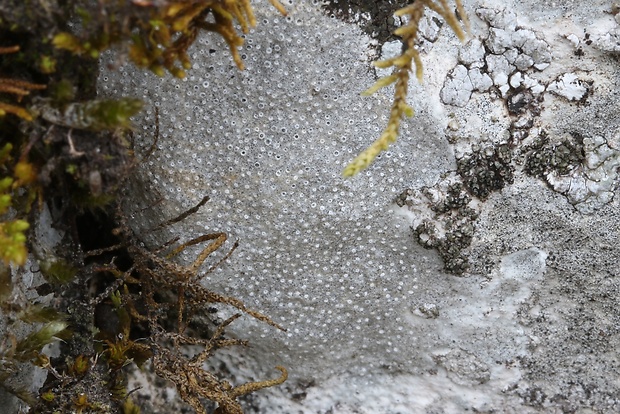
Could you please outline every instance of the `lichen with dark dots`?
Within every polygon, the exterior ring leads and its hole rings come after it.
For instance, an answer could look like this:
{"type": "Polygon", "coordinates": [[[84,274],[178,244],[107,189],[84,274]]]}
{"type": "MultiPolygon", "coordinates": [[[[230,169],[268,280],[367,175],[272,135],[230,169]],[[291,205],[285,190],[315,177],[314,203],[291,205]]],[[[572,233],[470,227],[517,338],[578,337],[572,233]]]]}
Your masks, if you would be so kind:
{"type": "MultiPolygon", "coordinates": [[[[478,218],[478,212],[469,206],[473,198],[465,190],[461,182],[456,181],[448,184],[443,191],[444,195],[439,200],[431,201],[435,199],[432,194],[438,191],[438,185],[431,188],[424,188],[421,192],[429,200],[428,205],[433,212],[433,216],[424,220],[416,226],[411,227],[415,241],[426,249],[436,249],[444,264],[444,270],[455,275],[463,275],[470,267],[468,257],[465,251],[471,244],[475,231],[475,225],[478,218]]],[[[414,199],[419,196],[414,191],[406,190],[394,200],[400,207],[407,206],[411,207],[420,201],[414,199]]]]}
{"type": "Polygon", "coordinates": [[[553,142],[546,132],[542,131],[533,143],[522,150],[525,155],[525,160],[523,169],[525,173],[531,176],[544,179],[547,174],[554,171],[561,175],[565,175],[574,169],[583,164],[585,156],[583,140],[583,136],[576,132],[560,141],[553,142]]]}
{"type": "Polygon", "coordinates": [[[478,213],[474,210],[468,207],[463,207],[453,211],[448,215],[442,219],[443,229],[443,237],[438,237],[438,231],[435,224],[428,220],[414,228],[412,228],[414,236],[420,245],[428,249],[436,249],[444,263],[444,270],[455,275],[462,275],[468,270],[470,266],[467,254],[464,252],[471,244],[475,231],[475,223],[478,217],[478,213]]]}
{"type": "Polygon", "coordinates": [[[486,200],[492,192],[502,190],[505,186],[514,182],[514,173],[515,169],[512,163],[513,153],[511,148],[506,144],[490,145],[476,150],[468,154],[457,160],[457,171],[461,178],[466,189],[474,196],[482,200],[486,200]]]}

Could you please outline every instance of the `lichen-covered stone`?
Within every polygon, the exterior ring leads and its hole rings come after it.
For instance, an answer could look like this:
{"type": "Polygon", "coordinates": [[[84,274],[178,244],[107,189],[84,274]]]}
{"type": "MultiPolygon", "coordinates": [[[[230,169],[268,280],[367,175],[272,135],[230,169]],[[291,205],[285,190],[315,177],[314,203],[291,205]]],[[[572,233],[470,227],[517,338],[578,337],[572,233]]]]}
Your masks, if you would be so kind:
{"type": "Polygon", "coordinates": [[[374,51],[357,28],[328,17],[307,2],[295,3],[287,19],[261,8],[258,28],[248,34],[242,54],[247,70],[233,71],[224,46],[216,37],[201,37],[191,59],[196,65],[186,81],[146,77],[124,66],[118,73],[102,73],[101,94],[133,94],[146,100],[148,106],[135,132],[138,152],[148,150],[158,123],[160,133],[157,151],[143,163],[141,173],[129,189],[127,206],[138,234],[153,246],[179,235],[187,239],[206,232],[225,231],[241,245],[226,264],[202,278],[209,288],[241,299],[288,328],[284,335],[248,320],[230,329],[253,344],[248,353],[229,353],[220,358],[241,382],[279,363],[290,368],[291,378],[283,390],[267,390],[252,402],[258,412],[463,412],[468,411],[536,413],[576,409],[615,412],[620,404],[615,378],[620,374],[614,351],[620,343],[620,334],[612,322],[620,318],[615,301],[619,285],[616,274],[619,223],[617,198],[600,199],[593,216],[580,212],[560,192],[544,184],[550,171],[587,171],[602,182],[614,182],[613,169],[620,117],[611,102],[619,69],[612,57],[584,48],[584,56],[575,55],[572,44],[556,32],[580,33],[594,21],[617,26],[602,0],[589,5],[571,1],[570,7],[591,17],[583,19],[547,2],[486,2],[467,5],[483,20],[472,19],[472,34],[483,44],[492,27],[509,33],[501,56],[486,51],[458,57],[458,42],[443,31],[423,56],[427,74],[423,86],[412,82],[410,101],[417,115],[405,124],[400,142],[369,171],[349,181],[339,177],[347,159],[375,138],[385,120],[388,94],[363,99],[357,95],[374,81],[368,62],[374,51]],[[474,92],[458,107],[442,102],[440,90],[452,79],[447,74],[460,65],[465,77],[475,68],[499,83],[474,92]],[[586,105],[578,105],[543,89],[562,74],[576,72],[583,81],[598,79],[586,105]],[[547,157],[546,146],[533,145],[544,130],[556,145],[574,132],[591,141],[580,159],[569,147],[547,157]],[[151,230],[195,204],[205,195],[212,197],[194,216],[169,228],[151,230]],[[508,62],[501,83],[483,64],[494,59],[508,62]],[[513,87],[509,82],[517,69],[522,75],[513,87]],[[545,17],[558,19],[551,32],[545,17]],[[540,162],[528,161],[534,153],[541,154],[540,162]],[[444,269],[467,276],[457,279],[444,269]]]}

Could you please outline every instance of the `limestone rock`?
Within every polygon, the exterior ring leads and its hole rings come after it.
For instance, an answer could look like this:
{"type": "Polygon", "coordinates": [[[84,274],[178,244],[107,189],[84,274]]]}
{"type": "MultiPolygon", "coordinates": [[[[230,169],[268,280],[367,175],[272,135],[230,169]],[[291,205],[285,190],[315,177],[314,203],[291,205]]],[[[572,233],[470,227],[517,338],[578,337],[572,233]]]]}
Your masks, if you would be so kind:
{"type": "MultiPolygon", "coordinates": [[[[519,413],[588,410],[611,412],[620,410],[617,351],[620,344],[618,259],[617,139],[620,122],[616,100],[619,69],[610,47],[590,48],[585,35],[596,26],[614,35],[617,25],[604,0],[567,3],[463,0],[472,19],[472,42],[459,56],[460,43],[444,28],[422,55],[426,76],[421,86],[412,78],[410,102],[417,114],[403,125],[400,138],[368,171],[345,181],[340,173],[349,160],[377,137],[388,119],[390,89],[368,98],[358,95],[376,81],[370,66],[370,39],[355,26],[330,17],[309,1],[290,4],[286,19],[257,3],[258,27],[247,35],[241,53],[247,70],[237,72],[223,42],[216,36],[202,36],[190,53],[194,66],[186,80],[159,78],[127,66],[100,74],[100,94],[107,96],[130,95],[145,99],[147,106],[135,132],[138,153],[145,153],[159,130],[157,149],[146,161],[127,192],[126,209],[138,234],[154,247],[178,235],[184,240],[215,231],[227,232],[230,240],[212,260],[214,264],[239,239],[240,246],[230,259],[202,279],[209,288],[240,299],[288,328],[286,334],[246,317],[229,331],[252,342],[251,349],[229,351],[222,359],[238,381],[271,376],[274,365],[288,366],[291,378],[284,386],[257,392],[248,411],[280,413],[514,412],[519,413]],[[570,73],[593,86],[583,102],[573,102],[544,89],[570,73]],[[158,224],[195,205],[206,194],[211,200],[187,220],[153,232],[158,224]],[[563,190],[559,182],[577,174],[587,177],[588,198],[563,190]],[[434,228],[435,244],[413,237],[411,228],[425,222],[434,228]],[[456,102],[439,93],[442,88],[458,89],[453,73],[469,80],[456,102]],[[592,145],[571,145],[560,160],[554,150],[577,135],[592,145]],[[447,268],[434,250],[442,247],[459,265],[447,268]],[[472,179],[490,191],[473,191],[472,179]],[[579,209],[580,200],[596,200],[579,209]]],[[[223,317],[233,310],[217,307],[223,317]]],[[[184,260],[192,260],[194,252],[187,251],[184,260]]]]}

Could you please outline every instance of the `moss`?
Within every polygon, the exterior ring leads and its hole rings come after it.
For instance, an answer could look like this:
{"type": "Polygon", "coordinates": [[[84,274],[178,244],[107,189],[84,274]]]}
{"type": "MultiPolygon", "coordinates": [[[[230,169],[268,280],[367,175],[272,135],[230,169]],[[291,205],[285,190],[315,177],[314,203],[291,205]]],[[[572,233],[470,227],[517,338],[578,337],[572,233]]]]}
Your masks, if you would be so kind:
{"type": "Polygon", "coordinates": [[[41,118],[50,123],[74,129],[83,129],[93,131],[98,131],[122,129],[126,129],[130,128],[130,118],[139,112],[143,106],[141,100],[130,98],[121,98],[114,100],[93,100],[81,102],[62,103],[58,104],[52,99],[39,99],[33,107],[33,109],[41,118]]]}
{"type": "MultiPolygon", "coordinates": [[[[204,0],[202,1],[173,1],[160,3],[156,5],[152,2],[110,2],[99,5],[86,2],[74,10],[77,17],[81,23],[81,30],[76,32],[62,31],[53,36],[52,43],[55,47],[95,59],[104,51],[115,45],[120,45],[128,56],[136,65],[147,68],[156,74],[162,76],[166,70],[177,77],[185,77],[185,71],[192,67],[187,51],[202,30],[220,34],[229,45],[231,56],[238,67],[243,70],[243,65],[237,50],[243,43],[243,39],[237,32],[235,24],[239,25],[243,34],[256,24],[253,12],[249,0],[204,0]]],[[[270,0],[271,4],[283,14],[286,14],[284,7],[276,0],[270,0]]]]}
{"type": "MultiPolygon", "coordinates": [[[[39,84],[16,78],[0,78],[0,93],[5,94],[13,95],[18,102],[22,100],[23,97],[27,96],[33,91],[45,89],[46,85],[39,84]]],[[[21,106],[10,103],[0,101],[0,117],[9,114],[15,115],[26,120],[32,120],[33,118],[32,114],[27,110],[21,106]]],[[[17,44],[16,46],[6,47],[0,47],[0,55],[13,53],[17,53],[21,50],[17,44]]]]}
{"type": "Polygon", "coordinates": [[[7,265],[11,263],[21,266],[25,263],[27,257],[26,238],[26,231],[31,226],[24,218],[29,211],[37,190],[34,184],[36,177],[33,165],[24,161],[15,161],[11,154],[13,148],[12,144],[8,143],[0,151],[0,259],[7,265]],[[16,209],[21,203],[21,208],[16,209]]]}
{"type": "Polygon", "coordinates": [[[78,269],[70,263],[61,258],[54,258],[50,260],[43,259],[39,261],[39,267],[42,275],[47,282],[54,285],[61,284],[65,284],[71,282],[77,274],[78,269]]]}
{"type": "MultiPolygon", "coordinates": [[[[367,96],[371,95],[381,88],[394,84],[394,98],[387,125],[380,137],[350,162],[343,171],[343,176],[350,177],[355,175],[369,166],[380,153],[387,150],[389,146],[398,139],[400,124],[403,118],[413,116],[413,109],[407,104],[408,84],[411,72],[415,69],[417,79],[420,83],[423,78],[423,65],[416,44],[419,34],[419,24],[424,15],[427,8],[439,14],[447,23],[461,41],[465,40],[465,34],[458,19],[455,11],[450,9],[447,0],[417,0],[405,7],[396,11],[393,15],[407,19],[407,23],[395,30],[394,34],[402,38],[403,42],[403,50],[400,56],[385,60],[373,62],[377,68],[393,68],[393,74],[381,78],[371,87],[362,94],[367,96]]],[[[457,12],[464,19],[464,26],[468,26],[461,0],[455,0],[457,12]]]]}

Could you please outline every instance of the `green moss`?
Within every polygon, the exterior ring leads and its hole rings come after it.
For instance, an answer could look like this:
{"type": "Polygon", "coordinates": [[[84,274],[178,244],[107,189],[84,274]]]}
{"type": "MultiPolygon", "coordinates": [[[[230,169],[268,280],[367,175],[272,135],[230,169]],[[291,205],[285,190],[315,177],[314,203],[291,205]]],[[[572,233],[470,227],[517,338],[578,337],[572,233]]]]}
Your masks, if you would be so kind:
{"type": "MultiPolygon", "coordinates": [[[[185,70],[190,69],[191,64],[187,51],[197,37],[200,31],[210,31],[220,34],[228,44],[234,61],[241,70],[243,66],[237,48],[243,44],[243,39],[237,32],[235,24],[239,25],[244,34],[256,23],[249,0],[207,0],[198,2],[176,1],[165,2],[158,5],[151,4],[146,7],[138,2],[109,2],[96,6],[85,4],[81,7],[75,7],[74,12],[81,24],[81,33],[62,31],[53,36],[52,44],[57,48],[95,59],[104,51],[115,45],[125,45],[128,57],[137,65],[146,68],[158,75],[163,75],[165,70],[177,77],[185,77],[185,70]]],[[[276,0],[269,0],[279,11],[285,14],[285,8],[276,0]]]]}
{"type": "Polygon", "coordinates": [[[39,262],[40,271],[47,282],[55,285],[68,283],[73,280],[77,273],[78,269],[66,261],[60,258],[56,258],[52,260],[43,260],[39,262]]]}
{"type": "Polygon", "coordinates": [[[142,106],[141,100],[130,98],[123,98],[115,100],[94,100],[82,102],[74,102],[66,104],[58,105],[50,99],[43,100],[39,100],[34,107],[37,114],[47,121],[53,124],[76,129],[84,129],[94,131],[113,130],[119,128],[124,128],[126,129],[130,127],[130,118],[141,110],[142,106]]]}
{"type": "Polygon", "coordinates": [[[30,226],[27,220],[14,217],[27,214],[30,209],[28,202],[15,212],[14,208],[18,205],[17,201],[21,198],[32,201],[32,196],[36,190],[33,186],[35,178],[34,166],[24,161],[15,162],[11,156],[12,144],[8,143],[0,151],[0,174],[11,174],[0,179],[0,259],[6,264],[12,263],[23,266],[27,257],[26,239],[27,241],[26,231],[30,226]]]}
{"type": "MultiPolygon", "coordinates": [[[[414,111],[407,103],[408,85],[411,72],[415,69],[417,80],[422,83],[423,75],[423,65],[418,51],[415,45],[418,38],[419,24],[427,8],[439,14],[446,22],[462,42],[465,38],[465,34],[454,10],[448,6],[447,0],[416,0],[407,6],[396,11],[395,16],[407,18],[407,23],[395,30],[394,34],[402,38],[403,42],[403,51],[401,55],[390,59],[373,62],[377,68],[393,68],[393,74],[383,77],[362,94],[367,96],[371,95],[381,88],[394,84],[394,98],[387,125],[380,137],[351,161],[345,168],[342,173],[344,177],[351,177],[368,167],[380,153],[387,150],[391,144],[397,140],[402,119],[413,116],[414,111]]],[[[464,26],[468,28],[467,16],[464,12],[461,0],[455,0],[456,9],[461,18],[464,19],[464,26]]]]}

